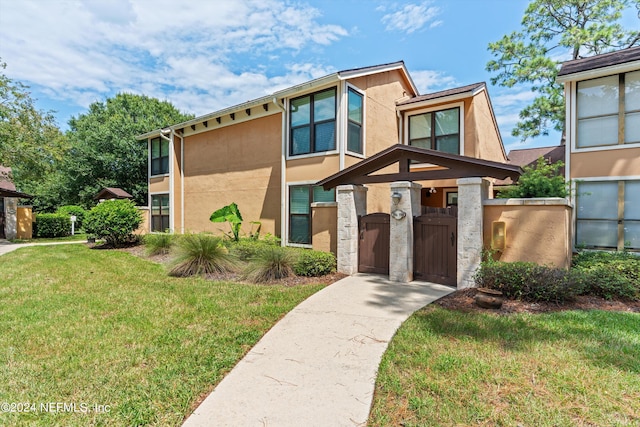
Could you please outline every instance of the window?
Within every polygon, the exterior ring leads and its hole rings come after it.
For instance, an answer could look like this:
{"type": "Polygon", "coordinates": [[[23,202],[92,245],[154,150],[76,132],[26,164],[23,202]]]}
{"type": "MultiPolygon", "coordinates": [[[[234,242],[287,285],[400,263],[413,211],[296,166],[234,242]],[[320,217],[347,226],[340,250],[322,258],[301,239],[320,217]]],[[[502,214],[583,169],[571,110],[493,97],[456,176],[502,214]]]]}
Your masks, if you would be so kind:
{"type": "Polygon", "coordinates": [[[634,143],[640,143],[640,71],[605,77],[578,82],[577,89],[577,148],[583,148],[634,143]],[[624,95],[624,105],[621,105],[620,94],[622,90],[624,95]]]}
{"type": "Polygon", "coordinates": [[[336,89],[332,88],[323,91],[297,98],[291,100],[290,123],[290,156],[335,150],[336,146],[335,130],[336,126],[336,89]]]}
{"type": "Polygon", "coordinates": [[[169,171],[169,141],[159,137],[151,140],[151,175],[156,175],[167,174],[169,171]]]}
{"type": "Polygon", "coordinates": [[[454,154],[459,154],[460,150],[460,109],[458,107],[450,109],[409,116],[409,145],[427,149],[431,149],[454,154]]]}
{"type": "Polygon", "coordinates": [[[348,122],[347,145],[347,150],[356,153],[363,154],[363,134],[362,130],[363,120],[363,95],[350,88],[348,90],[348,122]]]}
{"type": "Polygon", "coordinates": [[[634,250],[640,249],[640,200],[637,196],[640,192],[640,181],[615,181],[593,182],[577,182],[576,225],[576,244],[590,248],[604,248],[621,250],[625,247],[634,250]]]}
{"type": "Polygon", "coordinates": [[[169,194],[165,194],[161,195],[151,195],[151,232],[165,232],[170,229],[169,220],[169,194]]]}
{"type": "Polygon", "coordinates": [[[326,191],[321,187],[317,186],[303,185],[298,186],[289,186],[289,243],[307,244],[311,244],[311,203],[316,202],[335,202],[335,190],[333,189],[326,191]]]}

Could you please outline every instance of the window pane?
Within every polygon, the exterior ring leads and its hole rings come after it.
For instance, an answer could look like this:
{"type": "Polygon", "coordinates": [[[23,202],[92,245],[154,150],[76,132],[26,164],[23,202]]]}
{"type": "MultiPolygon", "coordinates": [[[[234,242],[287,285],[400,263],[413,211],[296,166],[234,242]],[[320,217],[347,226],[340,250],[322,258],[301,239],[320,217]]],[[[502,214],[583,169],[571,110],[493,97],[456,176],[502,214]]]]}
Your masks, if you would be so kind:
{"type": "Polygon", "coordinates": [[[151,166],[152,171],[152,175],[156,175],[161,173],[161,167],[162,165],[161,158],[154,158],[156,159],[152,159],[152,168],[151,166]]]}
{"type": "Polygon", "coordinates": [[[311,241],[309,229],[310,222],[309,215],[292,215],[290,223],[290,242],[295,243],[310,243],[311,241]]]}
{"type": "Polygon", "coordinates": [[[450,135],[448,136],[436,137],[436,150],[449,153],[455,154],[459,154],[458,141],[459,140],[458,135],[450,135]]]}
{"type": "Polygon", "coordinates": [[[625,74],[625,111],[640,110],[640,71],[625,74]]]}
{"type": "Polygon", "coordinates": [[[290,214],[308,214],[310,211],[309,186],[291,186],[290,189],[290,214]]]}
{"type": "Polygon", "coordinates": [[[151,207],[151,211],[152,215],[159,215],[160,213],[160,197],[156,196],[152,196],[151,202],[152,206],[151,207]]]}
{"type": "Polygon", "coordinates": [[[618,115],[613,116],[603,117],[598,118],[578,120],[577,139],[577,147],[586,147],[608,145],[617,145],[618,141],[618,115]]]}
{"type": "Polygon", "coordinates": [[[411,140],[409,145],[420,148],[431,149],[431,139],[429,138],[425,138],[423,139],[419,139],[411,140]]]}
{"type": "Polygon", "coordinates": [[[454,134],[459,132],[459,121],[458,114],[459,110],[457,108],[441,111],[435,112],[435,130],[436,136],[454,134]]]}
{"type": "Polygon", "coordinates": [[[168,157],[162,157],[158,160],[161,160],[161,168],[159,172],[160,173],[164,173],[164,174],[168,173],[169,169],[169,161],[168,157]]]}
{"type": "Polygon", "coordinates": [[[578,118],[582,118],[610,114],[616,114],[618,111],[618,87],[619,77],[613,76],[578,82],[578,93],[577,102],[578,118]]]}
{"type": "Polygon", "coordinates": [[[322,123],[315,126],[315,152],[332,150],[335,149],[335,121],[330,122],[322,123]]]}
{"type": "Polygon", "coordinates": [[[617,244],[618,226],[616,221],[577,220],[576,241],[576,245],[584,245],[588,247],[597,247],[616,248],[617,244]]]}
{"type": "Polygon", "coordinates": [[[310,140],[310,127],[306,126],[292,130],[292,154],[298,154],[309,153],[311,149],[310,140]]]}
{"type": "Polygon", "coordinates": [[[626,248],[633,249],[640,249],[640,221],[629,221],[624,223],[624,244],[626,248]]]}
{"type": "Polygon", "coordinates": [[[160,142],[159,138],[156,138],[151,140],[151,155],[152,159],[160,157],[160,142]]]}
{"type": "MultiPolygon", "coordinates": [[[[425,114],[410,116],[409,121],[409,139],[414,140],[424,138],[429,138],[431,135],[431,113],[425,114]]],[[[425,148],[431,148],[429,147],[422,147],[425,148]]]]}
{"type": "Polygon", "coordinates": [[[577,219],[608,219],[617,220],[618,216],[618,181],[610,182],[586,182],[578,183],[577,188],[577,219]]]}
{"type": "Polygon", "coordinates": [[[348,115],[349,119],[358,123],[362,125],[362,108],[363,104],[362,95],[356,92],[349,88],[348,95],[348,115]]]}
{"type": "Polygon", "coordinates": [[[163,215],[168,215],[169,213],[169,197],[168,195],[166,196],[161,196],[161,211],[163,215]]]}
{"type": "Polygon", "coordinates": [[[151,231],[160,231],[160,232],[164,231],[162,221],[162,217],[160,216],[152,216],[152,226],[151,231]]]}
{"type": "Polygon", "coordinates": [[[335,202],[335,189],[333,189],[326,191],[320,186],[313,186],[313,202],[335,202]]]}
{"type": "Polygon", "coordinates": [[[640,181],[625,181],[624,200],[624,220],[640,220],[640,181]]]}
{"type": "Polygon", "coordinates": [[[316,122],[326,120],[335,119],[336,112],[335,101],[335,88],[327,91],[321,92],[314,95],[314,121],[316,122]]]}
{"type": "Polygon", "coordinates": [[[627,113],[625,116],[625,143],[635,143],[640,142],[640,113],[627,113]]]}
{"type": "Polygon", "coordinates": [[[310,123],[310,96],[306,96],[301,98],[295,99],[291,101],[291,126],[294,127],[310,123]]]}
{"type": "Polygon", "coordinates": [[[169,154],[169,141],[163,139],[161,142],[161,156],[168,156],[169,154]]]}
{"type": "Polygon", "coordinates": [[[347,149],[350,151],[362,154],[363,151],[362,148],[361,126],[352,122],[348,122],[348,134],[347,149]]]}
{"type": "Polygon", "coordinates": [[[162,223],[162,227],[159,231],[165,232],[166,231],[170,229],[169,224],[169,216],[167,215],[163,215],[162,217],[161,215],[162,223]]]}

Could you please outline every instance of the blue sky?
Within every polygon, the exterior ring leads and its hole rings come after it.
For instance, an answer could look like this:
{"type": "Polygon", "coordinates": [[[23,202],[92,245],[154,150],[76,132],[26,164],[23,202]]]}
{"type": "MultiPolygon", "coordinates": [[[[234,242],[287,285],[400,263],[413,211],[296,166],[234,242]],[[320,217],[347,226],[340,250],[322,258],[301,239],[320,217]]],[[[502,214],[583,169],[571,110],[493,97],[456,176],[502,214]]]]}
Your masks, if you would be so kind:
{"type": "Polygon", "coordinates": [[[524,0],[434,0],[425,1],[323,0],[296,1],[262,0],[0,0],[0,56],[7,65],[5,74],[30,86],[39,108],[56,111],[58,125],[67,130],[69,118],[85,112],[89,104],[125,91],[166,99],[183,111],[201,115],[271,93],[289,86],[341,70],[404,60],[421,93],[425,93],[486,80],[507,149],[559,144],[560,135],[556,133],[522,143],[509,135],[520,108],[534,96],[526,87],[502,88],[492,86],[485,65],[491,58],[486,45],[517,29],[528,2],[524,0]]]}

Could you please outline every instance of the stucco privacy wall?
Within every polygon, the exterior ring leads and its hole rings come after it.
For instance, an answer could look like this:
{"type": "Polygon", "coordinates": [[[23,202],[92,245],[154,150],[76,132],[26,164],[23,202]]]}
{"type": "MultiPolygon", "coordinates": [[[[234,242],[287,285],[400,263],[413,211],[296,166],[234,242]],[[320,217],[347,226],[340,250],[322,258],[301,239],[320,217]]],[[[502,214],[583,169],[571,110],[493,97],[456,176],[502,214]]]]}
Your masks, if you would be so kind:
{"type": "Polygon", "coordinates": [[[484,201],[484,225],[483,230],[485,249],[491,249],[492,233],[492,224],[497,221],[505,223],[505,249],[494,254],[496,259],[506,262],[513,262],[517,261],[534,262],[541,265],[551,265],[562,268],[570,268],[572,253],[571,242],[573,241],[571,224],[572,208],[569,202],[563,198],[537,198],[535,199],[496,199],[484,201]]]}
{"type": "Polygon", "coordinates": [[[333,253],[337,253],[337,243],[338,239],[337,232],[337,202],[318,202],[311,204],[312,220],[312,246],[314,250],[329,251],[333,253]]]}
{"type": "Polygon", "coordinates": [[[233,202],[237,204],[244,219],[243,230],[248,233],[251,221],[260,221],[262,226],[261,234],[269,233],[280,236],[281,137],[282,118],[280,113],[225,127],[187,137],[185,141],[184,177],[185,199],[185,231],[209,231],[218,233],[226,224],[212,223],[208,220],[212,212],[233,202]]]}
{"type": "Polygon", "coordinates": [[[16,239],[31,239],[33,236],[33,217],[32,206],[17,206],[17,218],[16,239]]]}

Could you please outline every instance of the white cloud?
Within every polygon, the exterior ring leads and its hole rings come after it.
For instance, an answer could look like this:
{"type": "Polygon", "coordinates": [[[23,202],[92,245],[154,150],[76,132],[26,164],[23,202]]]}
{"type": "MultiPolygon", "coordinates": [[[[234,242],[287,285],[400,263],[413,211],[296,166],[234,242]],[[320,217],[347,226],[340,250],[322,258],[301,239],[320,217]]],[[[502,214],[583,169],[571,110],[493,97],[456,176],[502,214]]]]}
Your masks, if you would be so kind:
{"type": "MultiPolygon", "coordinates": [[[[440,14],[440,9],[435,6],[431,6],[432,2],[426,1],[418,4],[408,4],[401,7],[394,5],[392,7],[394,11],[383,16],[381,20],[386,26],[386,30],[391,31],[398,31],[405,32],[409,34],[421,29],[430,21],[440,14]]],[[[441,25],[443,21],[437,20],[430,25],[430,28],[441,25]]],[[[379,11],[386,11],[386,8],[378,8],[379,11]]]]}
{"type": "Polygon", "coordinates": [[[90,103],[124,90],[169,100],[183,110],[201,114],[261,96],[279,88],[317,77],[327,70],[300,58],[300,64],[291,63],[303,51],[323,48],[350,34],[341,26],[320,22],[320,10],[307,5],[276,0],[195,1],[157,0],[61,0],[52,1],[24,0],[18,1],[0,0],[2,12],[0,16],[0,58],[9,65],[6,71],[10,77],[26,83],[55,99],[86,107],[90,103]],[[264,64],[249,68],[240,60],[240,56],[251,56],[251,63],[264,64]]]}
{"type": "Polygon", "coordinates": [[[419,70],[415,71],[410,71],[411,76],[419,91],[422,94],[428,93],[455,87],[457,83],[454,77],[445,74],[444,72],[432,70],[419,70]]]}

